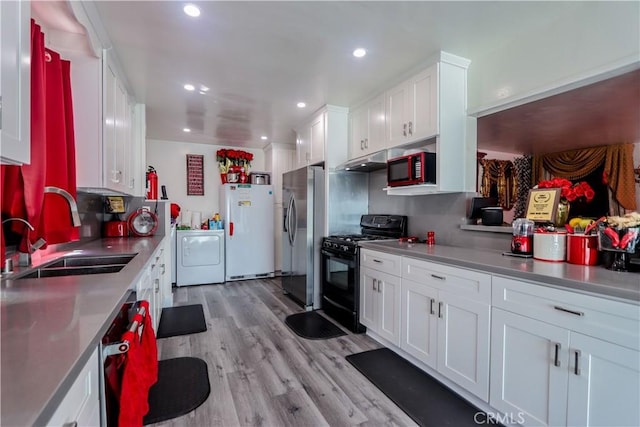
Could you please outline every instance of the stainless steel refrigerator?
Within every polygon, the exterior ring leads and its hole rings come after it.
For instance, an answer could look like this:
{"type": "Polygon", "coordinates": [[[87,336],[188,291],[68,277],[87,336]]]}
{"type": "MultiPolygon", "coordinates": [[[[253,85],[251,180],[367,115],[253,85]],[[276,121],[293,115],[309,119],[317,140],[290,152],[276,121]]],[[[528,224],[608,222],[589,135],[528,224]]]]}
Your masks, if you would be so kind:
{"type": "Polygon", "coordinates": [[[308,310],[320,308],[321,303],[320,292],[320,247],[323,236],[325,216],[324,208],[325,198],[324,170],[318,166],[309,166],[283,174],[283,205],[282,270],[282,290],[308,310]]]}

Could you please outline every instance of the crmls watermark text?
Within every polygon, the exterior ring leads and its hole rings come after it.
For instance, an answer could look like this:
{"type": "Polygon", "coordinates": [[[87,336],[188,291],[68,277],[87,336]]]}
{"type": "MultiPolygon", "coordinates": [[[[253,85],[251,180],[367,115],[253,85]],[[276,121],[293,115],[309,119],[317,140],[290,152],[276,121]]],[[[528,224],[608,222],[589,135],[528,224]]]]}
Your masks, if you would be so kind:
{"type": "Polygon", "coordinates": [[[474,422],[477,424],[495,425],[502,424],[506,425],[513,424],[523,424],[525,421],[524,413],[520,412],[516,413],[508,413],[500,414],[502,413],[482,412],[477,412],[474,416],[474,422]]]}

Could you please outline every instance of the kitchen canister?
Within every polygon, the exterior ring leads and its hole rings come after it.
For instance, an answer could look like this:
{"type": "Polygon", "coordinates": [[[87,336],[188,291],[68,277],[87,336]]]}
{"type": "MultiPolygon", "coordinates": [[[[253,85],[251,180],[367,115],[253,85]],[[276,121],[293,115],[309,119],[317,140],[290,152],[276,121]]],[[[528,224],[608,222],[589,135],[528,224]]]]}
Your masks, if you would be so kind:
{"type": "Polygon", "coordinates": [[[582,265],[597,265],[599,261],[598,256],[598,246],[597,235],[573,234],[567,234],[567,243],[566,254],[568,263],[582,265]]]}
{"type": "Polygon", "coordinates": [[[533,258],[538,260],[558,262],[563,262],[566,258],[566,249],[567,233],[563,231],[550,232],[536,231],[533,237],[533,258]]]}

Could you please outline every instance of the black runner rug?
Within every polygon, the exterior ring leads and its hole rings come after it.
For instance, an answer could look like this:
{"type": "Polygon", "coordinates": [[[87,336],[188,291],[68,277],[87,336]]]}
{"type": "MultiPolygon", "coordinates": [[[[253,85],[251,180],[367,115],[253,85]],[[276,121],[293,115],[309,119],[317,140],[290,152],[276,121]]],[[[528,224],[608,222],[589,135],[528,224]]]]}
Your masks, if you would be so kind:
{"type": "Polygon", "coordinates": [[[158,361],[158,380],[149,391],[149,411],[143,418],[143,425],[156,423],[181,416],[190,412],[202,404],[210,394],[210,385],[208,377],[207,363],[202,359],[190,357],[181,357],[158,361]]]}
{"type": "Polygon", "coordinates": [[[420,369],[387,348],[383,348],[345,356],[347,360],[419,425],[428,427],[455,426],[473,426],[477,427],[479,423],[487,423],[487,414],[472,405],[435,379],[420,369]]]}
{"type": "Polygon", "coordinates": [[[202,305],[198,304],[195,305],[180,306],[163,308],[161,314],[158,330],[156,334],[157,338],[164,338],[195,333],[204,332],[207,328],[202,305]]]}
{"type": "Polygon", "coordinates": [[[309,312],[298,313],[290,315],[285,318],[285,324],[298,335],[304,338],[311,339],[326,339],[346,335],[340,328],[319,314],[313,311],[307,311],[309,312]]]}

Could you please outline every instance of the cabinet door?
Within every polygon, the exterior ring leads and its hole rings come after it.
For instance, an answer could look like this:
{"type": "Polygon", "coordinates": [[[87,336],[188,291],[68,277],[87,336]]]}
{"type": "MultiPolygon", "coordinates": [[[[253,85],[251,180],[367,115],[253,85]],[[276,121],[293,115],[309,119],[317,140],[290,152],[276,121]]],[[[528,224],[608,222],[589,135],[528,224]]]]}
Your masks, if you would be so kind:
{"type": "Polygon", "coordinates": [[[103,135],[104,171],[103,181],[108,188],[112,188],[117,182],[116,149],[117,130],[116,121],[117,112],[116,97],[116,92],[117,80],[114,72],[109,66],[105,66],[103,88],[104,92],[103,135]]]}
{"type": "Polygon", "coordinates": [[[407,125],[409,90],[407,82],[403,83],[387,91],[385,104],[386,108],[386,146],[390,148],[405,142],[407,138],[407,125]]]}
{"type": "Polygon", "coordinates": [[[437,290],[431,287],[408,280],[402,280],[401,284],[402,294],[401,311],[402,315],[400,347],[407,352],[431,367],[436,368],[437,326],[438,322],[437,311],[437,290]]]}
{"type": "Polygon", "coordinates": [[[379,333],[381,337],[385,338],[395,345],[399,345],[400,331],[401,285],[400,277],[378,272],[376,275],[377,279],[378,304],[379,310],[378,319],[379,317],[379,333]]]}
{"type": "Polygon", "coordinates": [[[296,144],[297,166],[298,168],[303,167],[309,164],[311,154],[310,153],[310,143],[311,139],[310,132],[310,128],[305,128],[300,130],[297,134],[296,144]]]}
{"type": "Polygon", "coordinates": [[[130,131],[129,127],[128,104],[127,93],[120,82],[116,80],[115,95],[115,127],[114,162],[114,173],[112,183],[109,187],[115,190],[125,192],[129,191],[127,182],[128,174],[126,169],[128,149],[130,148],[129,141],[130,131]]]}
{"type": "Polygon", "coordinates": [[[437,63],[409,80],[409,103],[407,125],[408,138],[412,140],[418,140],[436,135],[438,131],[437,108],[437,63]]]}
{"type": "Polygon", "coordinates": [[[464,298],[452,293],[440,291],[438,306],[435,310],[439,318],[438,327],[438,345],[437,370],[472,393],[484,400],[488,401],[489,382],[490,306],[470,299],[464,298]]]}
{"type": "Polygon", "coordinates": [[[386,122],[385,111],[385,98],[383,94],[368,103],[368,128],[366,144],[366,149],[368,153],[373,153],[382,150],[386,147],[385,134],[385,126],[386,122]]]}
{"type": "Polygon", "coordinates": [[[315,164],[324,161],[325,128],[325,114],[322,113],[315,116],[310,125],[310,130],[309,159],[308,164],[315,164]]]}
{"type": "Polygon", "coordinates": [[[377,294],[377,279],[379,272],[365,267],[361,267],[360,272],[360,323],[371,329],[373,331],[378,332],[378,320],[376,316],[377,312],[376,304],[378,299],[377,294]]]}
{"type": "Polygon", "coordinates": [[[97,347],[96,348],[61,402],[49,421],[47,422],[47,426],[69,426],[73,425],[82,426],[100,426],[99,375],[99,370],[100,366],[97,347]]]}
{"type": "Polygon", "coordinates": [[[569,330],[494,308],[492,312],[491,341],[491,354],[490,405],[520,423],[526,425],[536,425],[555,426],[566,425],[568,367],[569,355],[567,350],[569,341],[569,330]]]}
{"type": "Polygon", "coordinates": [[[30,158],[30,60],[24,60],[29,58],[31,49],[30,36],[30,3],[26,1],[0,1],[0,47],[1,51],[0,74],[0,151],[2,164],[29,164],[30,158]]]}
{"type": "Polygon", "coordinates": [[[568,400],[568,425],[585,426],[636,426],[640,425],[640,352],[577,333],[571,333],[568,400]],[[579,351],[577,359],[579,369],[576,373],[576,351],[579,351]]]}
{"type": "Polygon", "coordinates": [[[368,109],[366,106],[359,109],[353,110],[350,114],[350,152],[349,154],[350,158],[355,158],[364,155],[366,147],[365,144],[365,139],[368,139],[368,109]]]}

